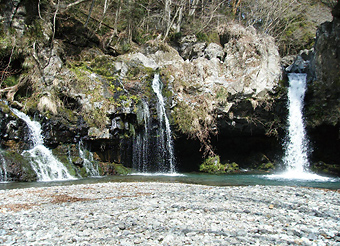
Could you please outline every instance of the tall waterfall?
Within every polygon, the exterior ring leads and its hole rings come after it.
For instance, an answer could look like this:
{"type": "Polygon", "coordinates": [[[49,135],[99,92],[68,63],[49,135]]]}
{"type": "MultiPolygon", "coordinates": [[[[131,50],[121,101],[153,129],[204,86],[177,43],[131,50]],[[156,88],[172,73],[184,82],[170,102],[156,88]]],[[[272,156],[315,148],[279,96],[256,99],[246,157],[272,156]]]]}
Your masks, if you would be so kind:
{"type": "Polygon", "coordinates": [[[158,144],[160,152],[159,161],[161,165],[161,170],[164,172],[168,172],[173,173],[175,172],[173,147],[172,136],[169,120],[166,113],[165,104],[164,99],[162,93],[162,84],[159,78],[159,74],[155,74],[152,84],[152,88],[156,95],[158,100],[157,106],[157,110],[159,122],[159,126],[158,131],[159,131],[158,144]]]}
{"type": "Polygon", "coordinates": [[[32,142],[33,147],[29,150],[24,151],[24,155],[30,156],[30,163],[33,169],[36,173],[39,181],[65,180],[66,179],[75,179],[69,173],[65,166],[61,162],[55,158],[50,150],[44,146],[44,142],[43,138],[41,134],[42,131],[40,123],[36,121],[32,121],[27,115],[15,109],[11,109],[14,114],[15,114],[26,123],[29,129],[30,133],[29,137],[32,142]]]}
{"type": "Polygon", "coordinates": [[[304,99],[306,88],[306,80],[307,74],[299,73],[291,73],[287,75],[289,80],[288,97],[288,104],[287,106],[289,111],[288,118],[288,133],[285,145],[285,155],[283,160],[286,170],[284,173],[277,175],[272,175],[275,177],[293,179],[307,179],[315,180],[328,179],[312,173],[308,170],[309,166],[308,155],[308,142],[305,129],[303,113],[304,99]]]}
{"type": "Polygon", "coordinates": [[[290,85],[288,93],[288,107],[289,111],[288,120],[288,137],[286,143],[286,151],[284,159],[284,162],[287,169],[287,172],[293,175],[300,175],[304,173],[308,170],[308,157],[307,153],[308,147],[308,142],[306,136],[302,111],[303,111],[303,104],[306,87],[306,74],[300,74],[290,73],[288,76],[290,85]]]}
{"type": "Polygon", "coordinates": [[[156,108],[157,110],[157,120],[151,117],[148,103],[143,100],[143,109],[141,113],[141,116],[144,122],[144,129],[136,135],[133,148],[133,168],[140,173],[156,173],[175,174],[175,160],[173,150],[172,134],[168,117],[166,113],[165,102],[162,92],[162,84],[157,73],[155,75],[152,84],[152,88],[156,96],[157,102],[156,108]]]}

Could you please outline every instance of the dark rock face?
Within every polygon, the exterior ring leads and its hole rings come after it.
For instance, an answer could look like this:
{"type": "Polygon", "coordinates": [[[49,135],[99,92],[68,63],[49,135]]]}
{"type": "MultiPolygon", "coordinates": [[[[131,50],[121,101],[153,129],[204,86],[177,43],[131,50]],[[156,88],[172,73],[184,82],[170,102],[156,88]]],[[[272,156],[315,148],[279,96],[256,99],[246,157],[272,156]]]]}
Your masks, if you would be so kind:
{"type": "Polygon", "coordinates": [[[333,11],[333,21],[324,23],[320,27],[317,32],[317,36],[314,51],[314,57],[311,61],[310,67],[314,74],[314,80],[309,83],[306,98],[306,103],[305,110],[308,130],[312,146],[314,150],[312,157],[313,162],[323,161],[327,163],[338,164],[340,157],[339,148],[340,144],[340,58],[340,5],[338,2],[333,11]]]}
{"type": "MultiPolygon", "coordinates": [[[[317,32],[317,36],[315,46],[315,54],[311,64],[315,70],[315,74],[314,81],[309,86],[308,108],[307,112],[310,125],[316,125],[326,124],[335,125],[340,122],[340,18],[334,16],[333,21],[324,23],[320,27],[317,32]]],[[[333,11],[336,14],[339,10],[339,2],[335,7],[333,11]]]]}

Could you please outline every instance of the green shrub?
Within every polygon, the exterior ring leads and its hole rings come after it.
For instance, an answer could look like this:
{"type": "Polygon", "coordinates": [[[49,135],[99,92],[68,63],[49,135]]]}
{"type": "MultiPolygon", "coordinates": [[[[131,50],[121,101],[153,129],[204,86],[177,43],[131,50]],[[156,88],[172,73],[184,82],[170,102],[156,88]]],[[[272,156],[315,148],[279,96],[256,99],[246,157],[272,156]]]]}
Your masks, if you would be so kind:
{"type": "Polygon", "coordinates": [[[216,155],[217,156],[209,157],[206,159],[204,161],[200,166],[199,170],[202,172],[218,174],[219,173],[225,173],[226,167],[226,165],[221,164],[220,161],[220,157],[216,155]]]}
{"type": "Polygon", "coordinates": [[[264,163],[261,165],[260,165],[259,169],[267,171],[271,169],[274,169],[275,166],[274,165],[272,162],[267,162],[269,163],[264,163]]]}
{"type": "Polygon", "coordinates": [[[5,78],[3,82],[3,83],[5,86],[6,87],[10,87],[16,85],[18,83],[18,79],[17,76],[10,76],[6,78],[5,78]]]}
{"type": "Polygon", "coordinates": [[[225,171],[226,173],[230,173],[235,172],[239,170],[239,165],[237,163],[233,162],[231,163],[229,163],[225,164],[225,171]]]}

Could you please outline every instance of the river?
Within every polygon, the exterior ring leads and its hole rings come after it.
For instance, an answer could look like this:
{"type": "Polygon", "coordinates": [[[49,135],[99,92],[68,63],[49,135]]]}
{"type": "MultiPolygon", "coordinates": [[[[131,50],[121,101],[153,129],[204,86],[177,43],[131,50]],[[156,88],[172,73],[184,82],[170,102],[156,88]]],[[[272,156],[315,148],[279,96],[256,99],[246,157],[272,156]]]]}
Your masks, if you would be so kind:
{"type": "Polygon", "coordinates": [[[155,182],[178,183],[198,184],[216,186],[253,186],[257,185],[272,186],[284,186],[307,187],[330,189],[335,190],[340,188],[340,178],[330,178],[326,181],[322,180],[303,180],[274,178],[269,174],[258,174],[250,173],[217,175],[196,173],[185,173],[183,174],[178,174],[166,175],[158,174],[149,175],[135,174],[123,176],[109,176],[99,177],[83,178],[75,180],[54,181],[46,182],[14,182],[0,183],[0,190],[7,189],[11,189],[35,187],[43,187],[58,186],[80,184],[102,183],[109,182],[155,182]]]}

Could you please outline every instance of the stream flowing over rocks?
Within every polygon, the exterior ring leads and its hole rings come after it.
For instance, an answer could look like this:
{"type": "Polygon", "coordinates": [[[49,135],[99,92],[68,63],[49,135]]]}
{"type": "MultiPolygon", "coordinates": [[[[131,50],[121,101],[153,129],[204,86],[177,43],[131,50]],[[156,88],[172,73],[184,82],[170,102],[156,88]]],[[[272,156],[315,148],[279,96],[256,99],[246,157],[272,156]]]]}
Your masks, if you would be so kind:
{"type": "Polygon", "coordinates": [[[44,188],[34,188],[0,191],[0,245],[7,245],[293,245],[340,245],[340,192],[334,191],[308,188],[263,186],[225,187],[208,186],[174,183],[100,183],[44,188]]]}

